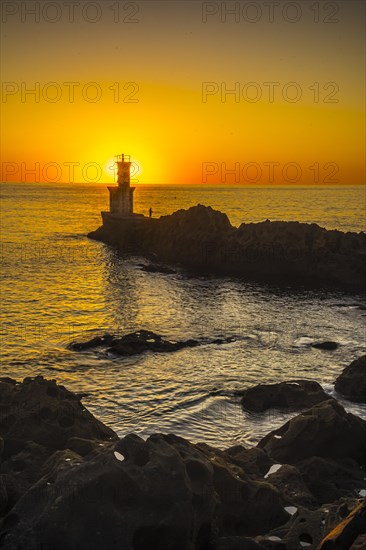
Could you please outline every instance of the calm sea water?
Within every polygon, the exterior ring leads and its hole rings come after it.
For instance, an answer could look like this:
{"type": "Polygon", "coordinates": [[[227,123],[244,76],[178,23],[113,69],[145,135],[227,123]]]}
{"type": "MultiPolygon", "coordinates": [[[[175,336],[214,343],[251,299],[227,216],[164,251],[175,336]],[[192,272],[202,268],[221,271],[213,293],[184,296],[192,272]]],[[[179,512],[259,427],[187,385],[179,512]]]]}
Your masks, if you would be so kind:
{"type": "MultiPolygon", "coordinates": [[[[204,441],[222,448],[240,442],[251,445],[272,428],[281,424],[286,417],[272,412],[264,415],[245,415],[232,392],[257,383],[302,378],[318,379],[330,392],[335,378],[350,361],[365,352],[365,312],[359,308],[362,296],[317,290],[313,292],[273,288],[228,278],[187,277],[183,272],[172,275],[147,273],[140,270],[141,258],[123,258],[104,245],[87,239],[86,234],[100,225],[100,210],[107,210],[108,194],[104,185],[2,184],[1,189],[1,244],[2,264],[1,375],[20,379],[38,374],[55,379],[74,391],[86,393],[84,404],[121,435],[132,431],[144,437],[155,431],[173,432],[194,441],[204,441]],[[115,358],[100,350],[78,354],[67,349],[69,341],[89,338],[98,333],[134,331],[142,327],[175,339],[224,336],[237,336],[237,341],[224,345],[206,345],[169,354],[147,354],[127,359],[115,358]],[[324,352],[310,348],[308,343],[324,339],[337,341],[341,346],[334,352],[324,352]]],[[[249,221],[276,220],[295,220],[317,223],[325,227],[356,231],[365,230],[365,187],[251,187],[139,186],[135,192],[136,210],[146,214],[151,205],[155,217],[200,203],[225,211],[234,225],[249,221]]],[[[348,409],[366,418],[366,408],[348,404],[348,409]]]]}

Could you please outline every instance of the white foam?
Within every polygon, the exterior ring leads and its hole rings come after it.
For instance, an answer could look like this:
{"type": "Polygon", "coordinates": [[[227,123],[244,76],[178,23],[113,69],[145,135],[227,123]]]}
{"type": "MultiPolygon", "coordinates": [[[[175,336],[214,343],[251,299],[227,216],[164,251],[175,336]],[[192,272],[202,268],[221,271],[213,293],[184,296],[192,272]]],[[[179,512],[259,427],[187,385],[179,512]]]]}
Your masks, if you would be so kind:
{"type": "Polygon", "coordinates": [[[362,490],[359,490],[358,494],[362,497],[366,497],[366,490],[364,489],[360,489],[362,490]]]}
{"type": "Polygon", "coordinates": [[[120,453],[116,451],[114,451],[114,455],[116,459],[122,462],[123,460],[124,462],[125,457],[120,453]]]}
{"type": "Polygon", "coordinates": [[[278,471],[282,466],[282,464],[276,464],[272,465],[267,473],[264,477],[264,478],[268,478],[268,476],[278,471]]]}
{"type": "Polygon", "coordinates": [[[295,340],[294,344],[300,346],[306,345],[314,342],[314,338],[306,337],[301,337],[296,340],[295,340]]]}
{"type": "Polygon", "coordinates": [[[275,536],[270,536],[266,538],[268,539],[266,540],[274,541],[274,542],[283,540],[279,537],[275,536]]]}
{"type": "Polygon", "coordinates": [[[311,543],[300,541],[300,545],[303,547],[310,547],[311,545],[311,543]]]}
{"type": "Polygon", "coordinates": [[[282,439],[282,436],[280,435],[274,435],[274,438],[277,439],[282,439]]]}

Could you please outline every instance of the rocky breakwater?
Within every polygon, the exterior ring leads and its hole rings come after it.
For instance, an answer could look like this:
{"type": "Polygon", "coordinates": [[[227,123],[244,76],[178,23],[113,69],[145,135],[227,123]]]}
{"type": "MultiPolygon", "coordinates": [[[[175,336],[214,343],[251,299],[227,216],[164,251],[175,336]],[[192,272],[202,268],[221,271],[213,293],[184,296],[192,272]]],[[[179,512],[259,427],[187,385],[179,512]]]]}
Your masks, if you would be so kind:
{"type": "Polygon", "coordinates": [[[217,274],[230,274],[249,279],[298,282],[312,285],[326,283],[354,290],[365,290],[366,234],[327,230],[316,225],[296,222],[266,222],[243,224],[236,228],[231,225],[227,215],[203,205],[198,205],[187,210],[180,210],[168,216],[163,216],[158,219],[131,220],[105,219],[102,227],[90,233],[89,237],[116,247],[122,252],[140,254],[167,264],[178,264],[186,268],[217,274]]]}
{"type": "Polygon", "coordinates": [[[339,536],[346,537],[350,546],[362,537],[364,507],[360,505],[366,493],[366,422],[348,413],[334,400],[326,400],[292,419],[281,428],[267,435],[257,447],[247,448],[240,445],[222,451],[203,444],[194,444],[174,435],[154,434],[145,441],[132,433],[120,438],[90,414],[75,395],[56,383],[39,376],[19,383],[9,378],[0,379],[0,547],[5,550],[108,550],[112,549],[137,550],[298,550],[304,547],[315,549],[327,535],[326,548],[339,548],[339,536]]]}

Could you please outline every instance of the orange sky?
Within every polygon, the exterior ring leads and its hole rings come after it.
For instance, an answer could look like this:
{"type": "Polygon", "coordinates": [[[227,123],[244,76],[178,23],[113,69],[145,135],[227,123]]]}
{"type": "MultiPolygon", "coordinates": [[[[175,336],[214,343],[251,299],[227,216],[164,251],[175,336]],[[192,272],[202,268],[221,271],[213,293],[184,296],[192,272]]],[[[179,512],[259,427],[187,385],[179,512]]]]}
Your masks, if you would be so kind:
{"type": "Polygon", "coordinates": [[[37,2],[19,2],[17,12],[13,13],[15,2],[4,2],[2,42],[1,157],[3,181],[91,181],[110,182],[113,178],[108,168],[115,153],[131,154],[139,173],[136,179],[142,183],[331,183],[356,184],[365,182],[364,55],[363,2],[353,1],[332,3],[332,10],[323,3],[313,3],[297,1],[297,14],[293,8],[284,11],[285,1],[271,15],[263,2],[255,2],[257,12],[242,9],[247,2],[191,2],[168,1],[120,2],[119,22],[113,7],[116,3],[105,0],[89,6],[85,13],[75,5],[74,22],[62,1],[44,13],[28,13],[37,2]],[[231,15],[224,12],[224,5],[239,10],[231,15]]]}

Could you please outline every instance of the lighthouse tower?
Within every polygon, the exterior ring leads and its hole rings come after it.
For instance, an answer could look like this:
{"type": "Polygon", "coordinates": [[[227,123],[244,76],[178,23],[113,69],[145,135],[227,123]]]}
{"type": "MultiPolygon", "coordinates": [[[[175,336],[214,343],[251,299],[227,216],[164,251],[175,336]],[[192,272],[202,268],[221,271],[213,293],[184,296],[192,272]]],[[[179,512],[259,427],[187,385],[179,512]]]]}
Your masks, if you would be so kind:
{"type": "Polygon", "coordinates": [[[131,163],[130,156],[122,154],[116,157],[117,171],[117,178],[118,186],[108,187],[110,195],[110,213],[119,217],[128,217],[133,216],[133,193],[135,189],[134,187],[130,187],[130,175],[131,163]]]}

